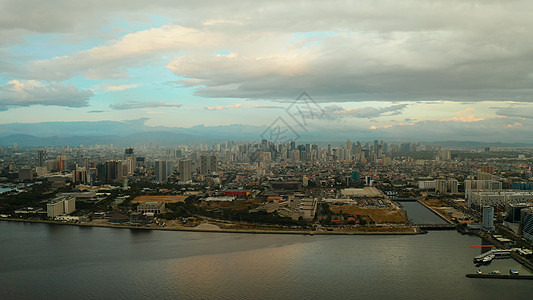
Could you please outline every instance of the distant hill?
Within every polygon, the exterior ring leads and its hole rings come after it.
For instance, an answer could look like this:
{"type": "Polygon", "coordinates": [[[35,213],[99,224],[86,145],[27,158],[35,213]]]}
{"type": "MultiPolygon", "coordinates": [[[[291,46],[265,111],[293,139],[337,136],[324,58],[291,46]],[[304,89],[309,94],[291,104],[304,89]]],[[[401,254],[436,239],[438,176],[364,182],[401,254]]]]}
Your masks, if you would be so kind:
{"type": "Polygon", "coordinates": [[[465,148],[474,149],[490,147],[507,148],[529,148],[533,147],[533,144],[527,143],[506,143],[498,142],[490,143],[486,142],[464,141],[438,141],[434,142],[426,142],[431,144],[438,145],[449,148],[465,148]]]}
{"type": "MultiPolygon", "coordinates": [[[[240,141],[258,141],[264,138],[271,139],[276,143],[275,137],[263,133],[267,132],[268,125],[260,126],[237,124],[214,126],[208,126],[200,125],[187,128],[179,127],[149,126],[145,125],[146,119],[127,120],[129,121],[65,122],[22,123],[0,124],[0,146],[7,146],[16,144],[23,146],[63,146],[96,145],[94,144],[107,145],[128,146],[151,144],[165,146],[172,146],[178,144],[200,143],[207,144],[221,142],[229,140],[240,141]]],[[[383,139],[389,142],[415,141],[418,139],[399,136],[390,137],[384,136],[376,136],[378,132],[369,130],[340,127],[333,130],[307,127],[305,130],[295,125],[292,129],[297,132],[297,143],[314,143],[324,146],[330,144],[336,146],[345,145],[347,138],[353,141],[370,141],[376,139],[383,139]]],[[[499,148],[514,147],[533,147],[530,143],[512,143],[468,141],[427,141],[426,144],[434,144],[449,148],[467,148],[476,149],[494,146],[499,148]]]]}

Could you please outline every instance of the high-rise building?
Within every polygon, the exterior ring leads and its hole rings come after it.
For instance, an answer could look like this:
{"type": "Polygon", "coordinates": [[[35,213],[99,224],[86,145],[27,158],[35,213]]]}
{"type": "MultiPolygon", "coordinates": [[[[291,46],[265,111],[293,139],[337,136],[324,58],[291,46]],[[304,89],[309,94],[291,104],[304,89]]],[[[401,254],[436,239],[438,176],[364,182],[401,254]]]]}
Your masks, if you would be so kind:
{"type": "Polygon", "coordinates": [[[204,175],[208,174],[209,170],[208,171],[209,165],[209,159],[207,155],[201,155],[200,158],[200,174],[204,175]]]}
{"type": "Polygon", "coordinates": [[[155,180],[161,183],[166,183],[168,179],[168,173],[167,169],[168,165],[167,166],[167,161],[163,160],[160,160],[155,162],[155,180]]]}
{"type": "Polygon", "coordinates": [[[38,150],[38,165],[39,167],[43,167],[45,166],[45,162],[47,158],[47,154],[46,150],[38,150]]]}
{"type": "Polygon", "coordinates": [[[458,181],[454,179],[448,179],[447,182],[447,192],[450,194],[457,194],[458,192],[458,181]]]}
{"type": "Polygon", "coordinates": [[[438,194],[446,194],[448,190],[447,181],[448,180],[442,180],[440,179],[435,181],[435,192],[438,194]]]}
{"type": "Polygon", "coordinates": [[[190,160],[181,160],[179,161],[178,170],[180,174],[180,179],[183,181],[188,181],[192,179],[192,161],[190,160]]]}
{"type": "Polygon", "coordinates": [[[211,156],[210,155],[209,162],[208,171],[211,172],[217,172],[218,168],[218,161],[217,156],[213,156],[215,155],[211,156]]]}
{"type": "Polygon", "coordinates": [[[107,161],[105,164],[106,178],[106,182],[111,183],[113,183],[122,182],[124,178],[123,170],[124,172],[124,170],[122,161],[107,161]]]}
{"type": "Polygon", "coordinates": [[[84,168],[79,168],[81,169],[74,170],[73,173],[73,177],[72,179],[74,183],[87,183],[88,181],[88,174],[86,169],[84,168]]]}
{"type": "Polygon", "coordinates": [[[522,233],[523,237],[533,242],[533,208],[528,208],[526,209],[522,209],[521,212],[521,219],[519,231],[522,233]]]}
{"type": "Polygon", "coordinates": [[[18,177],[20,181],[29,180],[33,180],[33,168],[29,167],[24,167],[20,169],[18,173],[18,177]]]}
{"type": "Polygon", "coordinates": [[[490,206],[484,206],[483,209],[483,213],[482,226],[483,230],[487,231],[491,231],[491,232],[495,230],[494,225],[494,208],[490,206]]]}
{"type": "Polygon", "coordinates": [[[67,156],[57,156],[57,169],[60,171],[66,171],[68,167],[67,162],[67,156]]]}

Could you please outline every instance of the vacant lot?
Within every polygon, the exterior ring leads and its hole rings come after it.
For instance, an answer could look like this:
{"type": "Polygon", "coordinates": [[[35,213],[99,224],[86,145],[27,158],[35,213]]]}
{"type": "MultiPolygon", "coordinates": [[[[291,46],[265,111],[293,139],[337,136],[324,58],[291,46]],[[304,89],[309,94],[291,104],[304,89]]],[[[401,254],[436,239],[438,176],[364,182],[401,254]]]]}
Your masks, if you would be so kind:
{"type": "Polygon", "coordinates": [[[422,202],[429,206],[438,207],[445,207],[449,206],[445,203],[439,200],[433,199],[429,200],[422,200],[422,202]]]}
{"type": "Polygon", "coordinates": [[[179,195],[171,196],[159,196],[144,195],[140,196],[137,196],[137,197],[133,199],[132,203],[142,203],[152,201],[157,201],[161,202],[170,203],[184,202],[185,200],[188,196],[179,195]]]}
{"type": "Polygon", "coordinates": [[[376,223],[402,224],[407,222],[404,212],[400,210],[387,209],[367,208],[360,208],[359,206],[351,205],[331,205],[330,209],[333,213],[338,214],[342,213],[343,214],[363,216],[367,216],[376,223]]]}

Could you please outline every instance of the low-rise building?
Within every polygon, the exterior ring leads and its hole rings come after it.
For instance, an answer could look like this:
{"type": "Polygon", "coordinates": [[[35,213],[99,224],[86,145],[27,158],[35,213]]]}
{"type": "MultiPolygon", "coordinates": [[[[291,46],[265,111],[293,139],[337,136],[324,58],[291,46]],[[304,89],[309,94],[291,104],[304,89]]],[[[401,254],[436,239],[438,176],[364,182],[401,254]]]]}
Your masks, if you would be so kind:
{"type": "Polygon", "coordinates": [[[151,213],[160,214],[164,211],[165,207],[165,203],[164,202],[156,201],[150,201],[142,203],[137,207],[137,211],[142,213],[146,213],[151,212],[151,213]]]}

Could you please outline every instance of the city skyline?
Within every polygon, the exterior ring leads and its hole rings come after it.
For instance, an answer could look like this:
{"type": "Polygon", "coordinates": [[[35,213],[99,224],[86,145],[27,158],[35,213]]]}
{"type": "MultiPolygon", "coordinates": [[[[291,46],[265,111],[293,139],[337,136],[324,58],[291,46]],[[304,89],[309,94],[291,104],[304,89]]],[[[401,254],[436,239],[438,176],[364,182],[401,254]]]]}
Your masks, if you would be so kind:
{"type": "Polygon", "coordinates": [[[530,3],[520,1],[509,3],[471,1],[459,4],[442,1],[397,3],[388,1],[366,3],[318,4],[313,2],[284,4],[274,2],[262,3],[234,2],[228,5],[215,2],[176,3],[167,1],[74,4],[63,1],[29,4],[6,1],[3,6],[6,17],[0,28],[2,62],[0,68],[0,137],[13,134],[8,124],[60,122],[56,131],[63,134],[78,122],[113,122],[111,127],[139,123],[143,132],[200,126],[215,127],[237,124],[260,128],[270,126],[277,116],[291,121],[286,111],[302,92],[307,92],[326,114],[319,116],[309,116],[301,137],[325,134],[332,131],[360,132],[363,138],[392,138],[418,140],[457,140],[523,142],[531,138],[531,87],[530,36],[530,3]],[[495,26],[496,18],[506,26],[495,26]]]}

